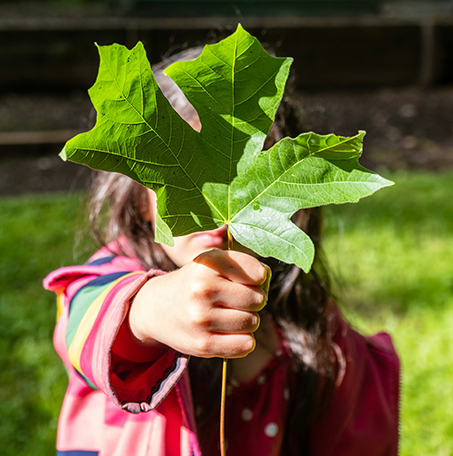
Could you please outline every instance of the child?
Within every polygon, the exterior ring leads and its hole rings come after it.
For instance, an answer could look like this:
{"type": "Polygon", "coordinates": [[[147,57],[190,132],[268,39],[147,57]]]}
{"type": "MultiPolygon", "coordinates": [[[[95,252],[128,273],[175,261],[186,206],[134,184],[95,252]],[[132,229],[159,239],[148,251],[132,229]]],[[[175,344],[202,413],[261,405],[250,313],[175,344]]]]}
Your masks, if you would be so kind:
{"type": "MultiPolygon", "coordinates": [[[[70,381],[60,417],[57,445],[58,455],[141,456],[214,456],[219,454],[219,430],[221,357],[230,358],[229,365],[226,410],[226,453],[235,456],[313,455],[320,456],[389,456],[397,454],[398,439],[399,363],[389,336],[382,333],[366,339],[350,328],[331,299],[328,277],[320,261],[321,214],[318,208],[298,212],[293,219],[313,240],[317,253],[312,271],[306,275],[296,266],[259,258],[236,243],[233,251],[227,251],[227,228],[175,238],[174,248],[154,243],[153,234],[156,206],[153,192],[124,176],[112,173],[99,173],[93,183],[90,217],[94,231],[103,246],[85,265],[62,268],[50,274],[43,284],[58,295],[58,319],[53,343],[69,371],[70,381]],[[108,219],[103,227],[103,206],[109,204],[108,219]],[[269,270],[273,280],[268,290],[269,270]]],[[[174,84],[162,72],[167,61],[154,70],[159,86],[182,117],[199,131],[200,125],[197,114],[174,84]]],[[[285,98],[267,140],[266,148],[285,136],[301,132],[290,101],[285,98]]],[[[193,59],[200,51],[195,49],[175,59],[193,59]]]]}

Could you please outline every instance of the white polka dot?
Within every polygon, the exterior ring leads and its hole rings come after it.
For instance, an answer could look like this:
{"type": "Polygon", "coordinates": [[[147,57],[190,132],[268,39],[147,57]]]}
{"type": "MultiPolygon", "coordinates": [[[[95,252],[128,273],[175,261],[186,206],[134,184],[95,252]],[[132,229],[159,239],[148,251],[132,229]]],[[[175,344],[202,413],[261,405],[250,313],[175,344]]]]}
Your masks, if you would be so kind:
{"type": "Polygon", "coordinates": [[[232,386],[235,387],[239,386],[239,382],[235,379],[231,379],[230,381],[232,386]]]}
{"type": "Polygon", "coordinates": [[[226,388],[226,393],[227,395],[231,395],[232,393],[233,387],[231,385],[227,385],[226,388]]]}
{"type": "Polygon", "coordinates": [[[278,357],[280,356],[284,353],[283,352],[281,349],[277,349],[275,353],[277,357],[278,355],[278,357]]]}
{"type": "Polygon", "coordinates": [[[263,375],[261,375],[257,380],[258,384],[264,384],[266,380],[266,377],[263,375]]]}
{"type": "Polygon", "coordinates": [[[289,389],[287,388],[285,388],[283,392],[283,395],[285,400],[289,400],[289,389]]]}
{"type": "Polygon", "coordinates": [[[244,408],[241,413],[241,417],[244,421],[248,421],[252,420],[253,416],[253,414],[252,410],[248,409],[249,408],[244,408]]]}
{"type": "Polygon", "coordinates": [[[269,423],[265,428],[264,433],[265,431],[266,436],[270,437],[274,437],[278,434],[279,428],[277,424],[275,423],[269,423]]]}

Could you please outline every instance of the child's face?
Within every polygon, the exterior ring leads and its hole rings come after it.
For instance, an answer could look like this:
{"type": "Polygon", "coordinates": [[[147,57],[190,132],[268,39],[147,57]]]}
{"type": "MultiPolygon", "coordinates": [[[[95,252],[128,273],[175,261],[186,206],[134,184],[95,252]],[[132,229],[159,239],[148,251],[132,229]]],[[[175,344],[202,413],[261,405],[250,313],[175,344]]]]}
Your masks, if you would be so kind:
{"type": "MultiPolygon", "coordinates": [[[[181,267],[190,262],[198,255],[208,250],[217,249],[228,250],[228,237],[227,226],[226,225],[215,230],[195,233],[174,238],[174,246],[171,247],[161,243],[161,247],[176,266],[181,267]]],[[[149,199],[149,213],[144,218],[150,220],[153,225],[153,229],[155,228],[156,212],[156,195],[152,190],[148,189],[149,199]]],[[[193,118],[188,120],[193,129],[199,132],[201,129],[201,124],[197,114],[194,111],[193,118]]],[[[236,242],[234,244],[234,250],[244,252],[256,257],[255,253],[236,242]]]]}
{"type": "MultiPolygon", "coordinates": [[[[228,238],[227,227],[225,224],[223,227],[210,231],[198,232],[183,236],[174,237],[174,246],[172,247],[162,244],[161,246],[170,259],[179,267],[181,267],[193,260],[196,256],[208,250],[217,249],[227,250],[228,246],[228,238]]],[[[150,211],[148,216],[154,227],[156,216],[156,196],[154,192],[148,189],[149,198],[150,204],[149,203],[150,211]]],[[[254,255],[251,251],[235,242],[234,249],[254,255]]]]}

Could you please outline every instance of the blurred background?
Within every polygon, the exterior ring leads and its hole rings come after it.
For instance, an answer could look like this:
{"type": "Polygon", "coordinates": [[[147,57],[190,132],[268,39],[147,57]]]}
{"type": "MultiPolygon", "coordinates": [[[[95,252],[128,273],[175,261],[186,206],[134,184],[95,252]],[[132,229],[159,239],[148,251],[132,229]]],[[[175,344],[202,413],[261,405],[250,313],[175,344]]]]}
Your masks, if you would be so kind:
{"type": "Polygon", "coordinates": [[[359,129],[367,131],[361,163],[397,183],[356,204],[326,208],[324,247],[339,302],[351,323],[367,335],[384,329],[391,334],[402,361],[401,432],[401,455],[453,455],[453,33],[453,0],[287,0],[283,1],[249,0],[99,0],[19,1],[0,3],[0,438],[3,455],[54,455],[56,428],[67,377],[51,343],[55,315],[55,298],[40,286],[45,275],[56,268],[85,261],[94,248],[86,234],[83,209],[90,170],[60,160],[58,153],[67,139],[90,128],[94,119],[87,91],[97,77],[98,57],[94,43],[109,44],[117,42],[131,47],[142,40],[152,63],[187,47],[217,41],[233,32],[238,23],[281,56],[293,56],[292,80],[295,91],[290,95],[296,100],[306,129],[322,134],[354,135],[359,129]]]}

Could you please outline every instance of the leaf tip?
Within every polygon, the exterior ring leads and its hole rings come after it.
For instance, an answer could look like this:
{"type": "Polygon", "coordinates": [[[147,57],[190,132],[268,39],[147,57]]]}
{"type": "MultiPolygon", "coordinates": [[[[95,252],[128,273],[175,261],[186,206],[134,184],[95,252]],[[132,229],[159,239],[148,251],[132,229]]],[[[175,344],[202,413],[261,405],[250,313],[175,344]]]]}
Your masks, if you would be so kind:
{"type": "Polygon", "coordinates": [[[364,130],[360,130],[359,129],[357,137],[358,135],[359,139],[363,140],[363,139],[367,132],[364,130]]]}
{"type": "Polygon", "coordinates": [[[310,247],[305,250],[306,257],[303,261],[299,261],[293,263],[300,268],[307,274],[309,273],[312,267],[314,261],[315,251],[312,241],[310,247]]]}
{"type": "Polygon", "coordinates": [[[59,155],[62,160],[66,162],[67,161],[67,157],[66,148],[64,147],[60,153],[59,155]]]}
{"type": "Polygon", "coordinates": [[[142,41],[138,41],[134,47],[135,48],[139,49],[140,50],[145,50],[145,47],[142,41]]]}
{"type": "Polygon", "coordinates": [[[382,178],[384,181],[383,187],[390,187],[396,184],[394,183],[396,182],[383,178],[382,178]]]}

